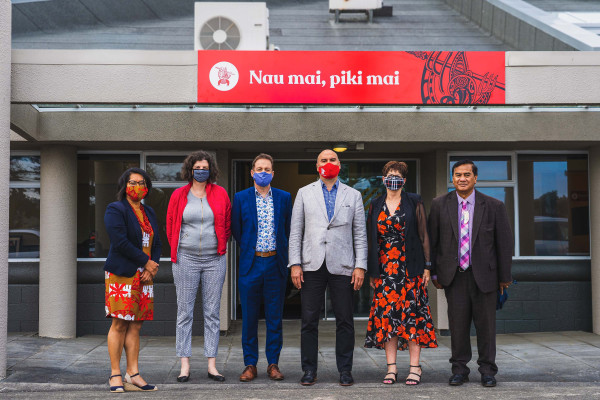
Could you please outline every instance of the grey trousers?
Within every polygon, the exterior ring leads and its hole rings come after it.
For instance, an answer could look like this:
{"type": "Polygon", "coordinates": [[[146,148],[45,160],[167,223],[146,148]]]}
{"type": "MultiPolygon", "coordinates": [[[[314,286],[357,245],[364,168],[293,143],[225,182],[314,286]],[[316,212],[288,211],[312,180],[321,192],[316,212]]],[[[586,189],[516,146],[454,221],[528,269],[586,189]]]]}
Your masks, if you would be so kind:
{"type": "Polygon", "coordinates": [[[177,357],[190,357],[192,353],[192,329],[194,306],[198,287],[201,282],[202,299],[204,319],[204,356],[209,357],[217,357],[220,331],[220,320],[219,316],[220,302],[226,271],[226,255],[220,256],[204,257],[180,252],[177,257],[177,263],[173,264],[172,268],[177,298],[176,347],[177,357]]]}

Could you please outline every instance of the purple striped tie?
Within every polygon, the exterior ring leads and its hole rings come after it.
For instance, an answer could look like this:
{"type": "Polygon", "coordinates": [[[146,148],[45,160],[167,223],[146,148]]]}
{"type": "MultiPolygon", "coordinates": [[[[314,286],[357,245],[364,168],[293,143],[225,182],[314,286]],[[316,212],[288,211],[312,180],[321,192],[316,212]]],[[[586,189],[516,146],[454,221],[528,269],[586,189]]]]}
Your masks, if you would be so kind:
{"type": "Polygon", "coordinates": [[[460,269],[465,270],[469,267],[470,261],[470,249],[469,226],[469,213],[467,209],[467,201],[463,200],[462,204],[461,221],[460,231],[461,235],[460,246],[460,269]]]}

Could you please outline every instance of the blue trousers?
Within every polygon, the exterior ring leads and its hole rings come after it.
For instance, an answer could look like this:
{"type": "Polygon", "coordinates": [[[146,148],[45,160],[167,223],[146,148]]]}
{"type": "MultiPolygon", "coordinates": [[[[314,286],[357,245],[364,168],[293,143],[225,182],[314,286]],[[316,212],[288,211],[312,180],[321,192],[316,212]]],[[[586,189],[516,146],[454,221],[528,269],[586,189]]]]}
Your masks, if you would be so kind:
{"type": "Polygon", "coordinates": [[[245,365],[256,365],[258,360],[258,339],[257,334],[261,300],[264,300],[265,308],[266,338],[265,352],[269,364],[277,364],[283,343],[282,324],[283,307],[287,277],[282,276],[277,263],[277,256],[270,257],[255,257],[252,267],[247,275],[239,278],[239,288],[242,311],[242,345],[245,365]]]}

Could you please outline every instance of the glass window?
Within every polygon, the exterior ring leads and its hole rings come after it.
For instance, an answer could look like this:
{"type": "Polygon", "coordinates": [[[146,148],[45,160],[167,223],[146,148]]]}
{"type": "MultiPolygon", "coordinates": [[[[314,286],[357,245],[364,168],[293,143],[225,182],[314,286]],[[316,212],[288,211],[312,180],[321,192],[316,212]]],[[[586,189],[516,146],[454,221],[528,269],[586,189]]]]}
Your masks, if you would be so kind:
{"type": "Polygon", "coordinates": [[[512,175],[511,156],[451,156],[449,160],[449,182],[452,182],[452,166],[458,161],[465,159],[469,159],[474,162],[478,169],[478,181],[505,181],[512,180],[512,175]]]}
{"type": "MultiPolygon", "coordinates": [[[[39,188],[11,188],[9,194],[10,198],[9,203],[9,258],[39,258],[40,230],[40,192],[39,188]]],[[[38,174],[39,172],[39,163],[38,165],[38,174]]]]}
{"type": "Polygon", "coordinates": [[[148,156],[146,159],[146,170],[153,182],[169,182],[182,181],[181,174],[181,168],[186,155],[179,156],[148,156]]]}
{"type": "Polygon", "coordinates": [[[78,159],[77,202],[78,206],[77,213],[77,257],[84,258],[107,257],[110,242],[104,226],[104,215],[107,205],[116,200],[117,186],[118,179],[124,171],[131,167],[140,167],[140,156],[136,154],[79,154],[78,159]]]}
{"type": "Polygon", "coordinates": [[[588,186],[588,156],[579,155],[518,155],[519,217],[520,247],[522,256],[558,256],[589,255],[589,209],[588,186]]]}
{"type": "Polygon", "coordinates": [[[166,234],[166,217],[169,200],[176,187],[161,187],[153,184],[152,190],[144,201],[144,204],[149,205],[155,211],[159,226],[159,232],[162,248],[161,257],[170,257],[170,248],[166,234]]]}
{"type": "Polygon", "coordinates": [[[183,162],[187,155],[150,155],[146,157],[145,167],[153,182],[153,188],[151,192],[143,202],[153,208],[156,214],[160,228],[160,238],[162,246],[162,252],[161,257],[165,257],[170,258],[170,248],[166,234],[166,215],[170,198],[175,189],[188,183],[181,179],[181,169],[183,162]]]}
{"type": "MultiPolygon", "coordinates": [[[[484,194],[494,198],[501,201],[505,204],[510,224],[512,229],[513,235],[515,234],[514,223],[515,210],[514,205],[514,187],[496,187],[476,186],[476,190],[484,194]]],[[[449,192],[454,190],[454,186],[447,189],[449,192]]],[[[513,251],[513,255],[515,255],[514,250],[513,251]]]]}
{"type": "Polygon", "coordinates": [[[39,183],[40,179],[40,156],[10,156],[10,182],[35,182],[39,183]]]}

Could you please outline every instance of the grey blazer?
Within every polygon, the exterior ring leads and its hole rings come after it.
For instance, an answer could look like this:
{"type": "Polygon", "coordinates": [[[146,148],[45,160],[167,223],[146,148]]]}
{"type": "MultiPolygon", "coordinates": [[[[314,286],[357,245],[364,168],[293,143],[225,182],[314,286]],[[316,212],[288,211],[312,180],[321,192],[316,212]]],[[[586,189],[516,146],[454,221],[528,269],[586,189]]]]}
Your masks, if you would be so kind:
{"type": "Polygon", "coordinates": [[[334,214],[330,222],[328,218],[320,179],[302,188],[298,192],[293,206],[289,244],[289,267],[301,264],[303,271],[315,271],[319,269],[325,260],[329,273],[350,276],[355,268],[367,269],[367,256],[368,250],[364,207],[360,192],[340,182],[336,198],[334,214]]]}

